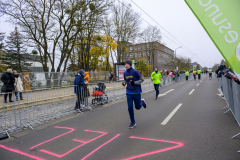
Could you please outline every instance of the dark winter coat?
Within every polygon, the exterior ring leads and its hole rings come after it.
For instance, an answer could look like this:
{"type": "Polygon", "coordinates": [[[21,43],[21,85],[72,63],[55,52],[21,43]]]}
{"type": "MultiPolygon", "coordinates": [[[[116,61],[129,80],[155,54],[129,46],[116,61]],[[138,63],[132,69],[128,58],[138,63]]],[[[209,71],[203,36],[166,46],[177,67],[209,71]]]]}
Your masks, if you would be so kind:
{"type": "Polygon", "coordinates": [[[83,97],[87,97],[90,96],[89,92],[87,88],[87,87],[84,82],[85,80],[84,81],[84,76],[79,74],[77,74],[75,75],[74,86],[74,92],[75,94],[79,94],[83,96],[83,97]]]}
{"type": "Polygon", "coordinates": [[[77,74],[75,75],[74,86],[74,93],[78,94],[82,94],[84,85],[84,77],[79,74],[77,74]]]}
{"type": "Polygon", "coordinates": [[[14,84],[15,82],[15,78],[13,74],[11,73],[7,73],[7,72],[3,74],[1,78],[1,81],[5,84],[3,85],[7,85],[7,92],[13,92],[11,91],[15,90],[14,84]]]}

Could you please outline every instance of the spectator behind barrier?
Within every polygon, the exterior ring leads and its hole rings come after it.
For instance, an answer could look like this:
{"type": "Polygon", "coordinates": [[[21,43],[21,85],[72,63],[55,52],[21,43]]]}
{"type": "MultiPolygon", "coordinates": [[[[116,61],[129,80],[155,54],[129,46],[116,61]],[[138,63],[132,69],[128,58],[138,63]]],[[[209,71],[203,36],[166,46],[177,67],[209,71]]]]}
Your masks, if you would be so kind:
{"type": "Polygon", "coordinates": [[[24,91],[23,87],[23,83],[16,70],[13,70],[13,74],[15,78],[15,84],[14,82],[15,90],[15,97],[17,102],[18,100],[18,95],[20,95],[20,100],[23,100],[23,93],[22,92],[24,91]]]}
{"type": "Polygon", "coordinates": [[[217,71],[216,72],[218,78],[221,78],[222,75],[229,79],[233,79],[236,83],[240,85],[240,81],[237,77],[232,70],[232,69],[227,70],[225,65],[221,65],[217,71]]]}
{"type": "Polygon", "coordinates": [[[87,85],[88,83],[89,82],[84,80],[85,75],[85,71],[82,69],[80,69],[79,73],[75,75],[74,86],[74,93],[77,95],[77,99],[76,103],[74,111],[75,109],[75,111],[79,110],[83,110],[84,104],[83,106],[84,102],[84,97],[86,97],[86,93],[87,94],[85,90],[84,85],[87,85]]]}
{"type": "Polygon", "coordinates": [[[7,92],[4,95],[4,103],[7,103],[7,98],[9,95],[9,102],[15,102],[12,99],[12,93],[15,89],[14,85],[15,81],[15,79],[12,73],[12,69],[7,69],[6,73],[3,74],[1,78],[1,80],[6,87],[6,91],[3,92],[7,92]]]}

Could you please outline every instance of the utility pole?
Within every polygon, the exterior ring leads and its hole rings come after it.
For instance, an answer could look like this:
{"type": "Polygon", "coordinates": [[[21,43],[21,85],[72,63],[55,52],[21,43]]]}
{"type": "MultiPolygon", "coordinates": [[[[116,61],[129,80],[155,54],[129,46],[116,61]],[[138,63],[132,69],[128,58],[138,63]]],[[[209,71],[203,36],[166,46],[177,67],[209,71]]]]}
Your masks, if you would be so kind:
{"type": "Polygon", "coordinates": [[[175,49],[175,56],[174,61],[175,59],[174,65],[175,63],[175,69],[177,69],[176,62],[176,50],[180,48],[182,48],[182,46],[178,47],[175,49]]]}

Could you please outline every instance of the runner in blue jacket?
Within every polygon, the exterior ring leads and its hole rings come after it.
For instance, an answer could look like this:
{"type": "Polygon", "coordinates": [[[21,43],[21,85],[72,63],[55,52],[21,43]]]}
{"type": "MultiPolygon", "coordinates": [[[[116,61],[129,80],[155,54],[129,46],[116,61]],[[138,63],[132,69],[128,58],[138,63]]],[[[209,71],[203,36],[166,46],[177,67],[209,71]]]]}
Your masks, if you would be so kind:
{"type": "Polygon", "coordinates": [[[130,129],[135,127],[136,125],[136,123],[134,117],[133,101],[134,101],[135,107],[138,110],[140,110],[142,106],[146,109],[147,105],[144,99],[141,99],[141,92],[142,94],[141,84],[144,80],[140,73],[136,70],[132,68],[132,62],[131,60],[127,60],[125,63],[125,66],[127,70],[124,73],[124,79],[123,86],[127,85],[126,90],[127,101],[128,105],[128,109],[130,117],[131,122],[129,126],[130,129]]]}

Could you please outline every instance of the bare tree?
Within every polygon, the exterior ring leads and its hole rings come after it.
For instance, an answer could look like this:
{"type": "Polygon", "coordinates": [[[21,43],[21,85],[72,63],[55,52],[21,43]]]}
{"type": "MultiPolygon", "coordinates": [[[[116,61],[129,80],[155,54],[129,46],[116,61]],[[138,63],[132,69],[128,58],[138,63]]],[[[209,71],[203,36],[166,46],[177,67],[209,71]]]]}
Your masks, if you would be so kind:
{"type": "MultiPolygon", "coordinates": [[[[94,11],[96,11],[89,16],[88,17],[88,21],[85,26],[78,35],[77,37],[77,41],[74,54],[76,58],[77,68],[82,68],[86,70],[90,70],[90,61],[91,57],[90,52],[94,38],[102,31],[104,27],[103,24],[104,20],[104,16],[107,16],[110,7],[112,6],[113,2],[109,0],[97,0],[93,3],[94,5],[94,11]]],[[[82,12],[78,17],[83,20],[85,19],[86,13],[87,12],[82,12]]]]}
{"type": "Polygon", "coordinates": [[[175,60],[175,65],[178,66],[179,69],[182,70],[188,70],[192,68],[190,68],[191,64],[191,59],[186,57],[181,56],[177,56],[175,60]]]}
{"type": "Polygon", "coordinates": [[[156,52],[156,50],[162,50],[164,47],[162,43],[162,38],[160,29],[156,26],[153,26],[155,27],[149,25],[149,26],[142,31],[139,38],[139,42],[144,43],[146,43],[148,48],[149,52],[147,55],[147,58],[150,64],[152,64],[152,70],[153,70],[155,66],[153,66],[154,62],[154,59],[150,57],[154,57],[154,55],[156,52]]]}
{"type": "Polygon", "coordinates": [[[127,2],[123,2],[121,3],[117,3],[113,6],[112,10],[111,21],[113,22],[114,38],[117,41],[118,45],[116,59],[117,57],[117,62],[119,62],[123,61],[123,56],[126,51],[127,53],[127,50],[126,45],[132,40],[139,34],[141,22],[140,15],[133,10],[130,4],[126,3],[127,2]]]}
{"type": "MultiPolygon", "coordinates": [[[[4,42],[3,42],[5,37],[5,33],[0,32],[0,58],[2,58],[4,54],[4,49],[5,45],[4,47],[4,42]]],[[[1,59],[0,61],[0,72],[1,74],[4,70],[5,71],[6,66],[1,62],[1,59]]]]}
{"type": "MultiPolygon", "coordinates": [[[[48,72],[47,60],[49,60],[51,64],[51,72],[60,72],[63,67],[63,71],[65,71],[72,51],[75,45],[78,40],[79,33],[83,31],[91,22],[100,12],[98,9],[103,9],[97,5],[108,0],[44,0],[36,0],[32,1],[28,0],[2,0],[0,3],[0,12],[8,17],[8,21],[17,25],[21,27],[22,31],[25,33],[31,44],[35,44],[35,47],[38,49],[44,71],[48,72]]],[[[55,74],[54,79],[57,79],[57,74],[55,74]]],[[[46,75],[48,79],[52,77],[47,75],[46,75]]]]}

